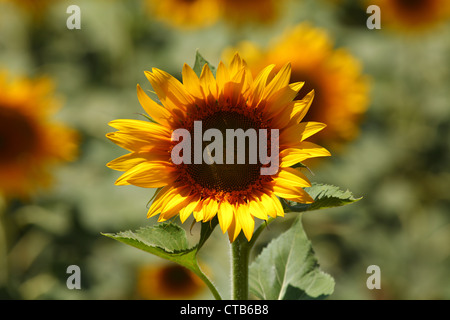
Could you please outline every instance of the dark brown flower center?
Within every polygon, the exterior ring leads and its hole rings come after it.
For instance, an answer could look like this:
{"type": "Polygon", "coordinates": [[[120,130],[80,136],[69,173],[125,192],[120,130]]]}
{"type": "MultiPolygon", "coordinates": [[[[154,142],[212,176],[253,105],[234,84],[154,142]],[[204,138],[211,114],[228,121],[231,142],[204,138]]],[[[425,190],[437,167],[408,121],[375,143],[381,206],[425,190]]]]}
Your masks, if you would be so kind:
{"type": "MultiPolygon", "coordinates": [[[[207,148],[214,141],[214,137],[209,141],[202,141],[202,152],[205,150],[211,151],[210,155],[216,159],[215,163],[208,164],[203,161],[201,164],[194,164],[194,139],[191,140],[192,145],[191,164],[186,165],[186,172],[197,184],[206,189],[227,192],[247,190],[246,189],[260,179],[261,175],[260,170],[262,166],[258,156],[255,164],[250,162],[250,154],[251,150],[250,145],[251,140],[245,133],[256,132],[257,141],[259,141],[259,129],[263,128],[261,121],[257,120],[250,116],[231,111],[219,111],[202,119],[202,136],[209,129],[216,129],[220,132],[222,137],[221,152],[222,157],[221,162],[217,157],[216,150],[207,148]],[[234,145],[232,150],[227,150],[227,139],[230,139],[230,132],[226,129],[231,129],[237,134],[237,129],[243,129],[240,132],[244,134],[234,138],[234,145]],[[243,164],[238,163],[239,153],[242,158],[242,152],[245,152],[245,160],[243,164]],[[245,149],[239,148],[239,139],[245,139],[245,149]],[[227,160],[227,152],[232,152],[233,163],[230,163],[231,155],[227,160]]],[[[192,138],[194,130],[190,130],[192,138]]]]}
{"type": "Polygon", "coordinates": [[[27,117],[27,116],[12,108],[0,106],[0,163],[5,164],[11,164],[15,162],[20,161],[32,153],[37,142],[36,131],[33,125],[27,117]]]}
{"type": "Polygon", "coordinates": [[[192,286],[196,286],[191,275],[189,270],[185,268],[180,266],[175,265],[173,266],[168,266],[161,270],[161,284],[165,287],[167,291],[175,292],[179,293],[181,291],[189,291],[192,286]]]}

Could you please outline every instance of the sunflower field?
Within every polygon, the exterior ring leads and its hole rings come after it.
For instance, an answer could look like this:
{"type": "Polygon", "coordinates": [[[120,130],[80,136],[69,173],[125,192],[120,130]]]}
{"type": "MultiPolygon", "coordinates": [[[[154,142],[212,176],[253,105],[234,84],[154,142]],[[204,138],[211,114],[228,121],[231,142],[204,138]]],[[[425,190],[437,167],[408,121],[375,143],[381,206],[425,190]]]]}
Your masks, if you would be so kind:
{"type": "Polygon", "coordinates": [[[303,299],[353,300],[450,300],[450,3],[446,0],[157,0],[0,0],[0,300],[206,300],[221,299],[282,300],[303,299]],[[255,144],[248,143],[249,153],[227,154],[229,131],[255,132],[255,144]],[[194,136],[200,131],[203,141],[194,136]]]}

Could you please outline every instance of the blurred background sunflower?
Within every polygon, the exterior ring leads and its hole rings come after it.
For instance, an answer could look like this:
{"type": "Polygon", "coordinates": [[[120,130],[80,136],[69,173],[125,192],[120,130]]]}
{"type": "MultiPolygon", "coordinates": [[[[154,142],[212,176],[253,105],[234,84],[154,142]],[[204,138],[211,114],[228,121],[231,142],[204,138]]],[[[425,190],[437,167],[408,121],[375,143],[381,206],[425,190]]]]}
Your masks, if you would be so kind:
{"type": "MultiPolygon", "coordinates": [[[[414,32],[424,31],[428,31],[440,25],[450,18],[450,2],[443,0],[414,0],[410,1],[404,0],[375,0],[370,2],[370,4],[378,5],[383,15],[383,20],[388,27],[395,28],[407,33],[411,30],[414,32]]],[[[368,5],[369,1],[366,2],[368,5]]]]}
{"type": "MultiPolygon", "coordinates": [[[[16,1],[0,2],[0,146],[0,299],[211,299],[211,295],[189,274],[145,253],[101,236],[100,232],[116,232],[154,224],[158,218],[145,219],[146,203],[153,196],[154,190],[128,186],[114,186],[117,175],[104,165],[123,153],[104,137],[110,130],[107,123],[114,119],[141,119],[142,110],[136,95],[136,84],[146,82],[144,71],[155,67],[166,71],[181,80],[180,65],[194,63],[196,49],[215,66],[226,53],[238,49],[250,66],[274,63],[279,69],[287,59],[291,61],[294,81],[306,81],[305,95],[311,87],[317,93],[310,110],[312,119],[330,124],[323,132],[321,144],[333,154],[314,167],[312,180],[341,186],[364,198],[354,205],[302,216],[305,228],[323,270],[336,278],[336,287],[332,299],[450,299],[450,196],[447,189],[450,184],[450,73],[449,69],[450,35],[446,1],[368,1],[381,7],[381,30],[367,30],[367,2],[352,0],[300,0],[244,2],[220,0],[204,1],[166,0],[163,5],[155,0],[78,0],[81,13],[81,29],[69,30],[66,26],[70,1],[45,1],[36,20],[35,10],[16,1]],[[32,174],[25,181],[28,197],[6,197],[4,189],[16,187],[21,179],[10,179],[13,172],[25,176],[26,157],[37,156],[32,174]],[[81,268],[81,290],[71,290],[66,287],[67,269],[72,264],[81,268]],[[377,264],[381,270],[381,290],[368,290],[366,268],[377,264]],[[185,16],[175,11],[183,7],[185,16]]],[[[209,276],[226,298],[229,291],[228,238],[216,230],[199,254],[209,276]]],[[[257,241],[256,252],[285,229],[293,214],[272,223],[257,241]]],[[[200,227],[187,221],[184,225],[193,241],[200,227]]]]}
{"type": "Polygon", "coordinates": [[[10,80],[4,72],[0,76],[0,178],[0,194],[9,199],[14,197],[27,198],[39,187],[48,187],[51,182],[51,167],[56,164],[74,159],[77,151],[77,132],[50,118],[57,110],[59,106],[58,100],[53,95],[53,85],[49,79],[43,78],[35,80],[25,78],[10,80]]]}
{"type": "Polygon", "coordinates": [[[359,132],[360,125],[369,103],[369,80],[367,76],[362,74],[362,67],[360,62],[345,49],[341,48],[335,49],[330,38],[324,29],[316,28],[307,23],[302,24],[288,28],[288,30],[268,43],[267,48],[261,48],[257,45],[248,41],[241,42],[236,48],[229,48],[224,51],[224,56],[230,56],[237,50],[247,62],[254,74],[265,65],[272,63],[279,67],[290,61],[292,68],[291,82],[303,81],[305,84],[299,93],[297,98],[303,98],[314,89],[314,100],[304,121],[317,121],[327,124],[326,129],[312,137],[311,141],[329,147],[335,152],[339,151],[345,143],[356,138],[359,132]]]}

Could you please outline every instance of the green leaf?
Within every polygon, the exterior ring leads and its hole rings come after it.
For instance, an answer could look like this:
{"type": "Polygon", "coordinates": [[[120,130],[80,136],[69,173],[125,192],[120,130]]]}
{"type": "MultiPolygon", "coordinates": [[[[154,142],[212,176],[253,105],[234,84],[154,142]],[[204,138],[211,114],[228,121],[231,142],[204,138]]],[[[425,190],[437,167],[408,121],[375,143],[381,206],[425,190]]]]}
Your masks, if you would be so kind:
{"type": "Polygon", "coordinates": [[[198,250],[208,239],[217,223],[212,221],[211,224],[207,223],[203,223],[201,232],[200,241],[196,246],[190,247],[187,239],[185,230],[176,224],[170,223],[160,223],[153,226],[145,227],[135,231],[127,231],[114,234],[108,233],[102,233],[103,235],[147,252],[179,264],[190,270],[200,277],[210,289],[216,299],[222,299],[217,290],[205,274],[203,273],[198,264],[197,257],[198,250]]]}
{"type": "Polygon", "coordinates": [[[289,230],[270,242],[268,246],[262,250],[260,254],[250,266],[249,271],[249,291],[258,298],[266,300],[317,299],[324,298],[333,293],[334,289],[334,279],[329,275],[321,271],[310,242],[307,237],[303,229],[301,221],[301,215],[299,215],[289,230]]]}
{"type": "Polygon", "coordinates": [[[205,64],[208,64],[209,67],[214,76],[215,76],[216,72],[216,68],[212,65],[200,54],[198,50],[197,49],[196,54],[195,61],[193,69],[199,78],[200,77],[202,70],[205,64]]]}
{"type": "Polygon", "coordinates": [[[313,183],[311,187],[303,189],[314,199],[314,203],[310,204],[300,204],[295,202],[284,200],[284,206],[285,212],[301,212],[310,211],[341,206],[353,203],[358,201],[363,198],[355,198],[349,190],[343,191],[338,187],[330,185],[313,183]]]}
{"type": "Polygon", "coordinates": [[[180,264],[186,267],[189,267],[195,264],[192,260],[195,259],[196,247],[189,247],[185,231],[180,227],[172,223],[162,223],[152,226],[141,228],[136,231],[126,231],[113,234],[104,233],[103,235],[145,251],[180,264]]]}

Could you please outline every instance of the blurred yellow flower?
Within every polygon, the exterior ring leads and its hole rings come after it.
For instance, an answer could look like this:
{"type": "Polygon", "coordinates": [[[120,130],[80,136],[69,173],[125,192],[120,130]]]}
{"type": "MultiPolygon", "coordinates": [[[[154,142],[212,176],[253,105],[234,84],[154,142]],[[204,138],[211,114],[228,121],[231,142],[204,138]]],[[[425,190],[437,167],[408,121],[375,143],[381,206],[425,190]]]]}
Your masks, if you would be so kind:
{"type": "Polygon", "coordinates": [[[53,93],[53,84],[49,79],[45,78],[34,80],[23,78],[8,82],[7,76],[4,71],[0,76],[0,193],[8,197],[15,197],[26,198],[39,187],[49,186],[51,179],[51,167],[56,164],[73,159],[77,151],[77,133],[63,125],[52,120],[51,116],[57,111],[59,104],[53,93]]]}
{"type": "Polygon", "coordinates": [[[209,26],[217,21],[219,14],[219,9],[217,0],[147,0],[146,2],[149,12],[156,17],[175,27],[190,29],[188,28],[197,28],[209,26]]]}
{"type": "Polygon", "coordinates": [[[221,10],[221,14],[226,21],[238,25],[251,22],[263,23],[267,24],[275,21],[279,17],[281,8],[284,1],[280,0],[216,0],[219,2],[221,10]]]}
{"type": "MultiPolygon", "coordinates": [[[[358,135],[360,122],[367,109],[368,103],[369,84],[367,76],[362,75],[360,62],[344,49],[334,49],[333,44],[325,30],[314,27],[307,23],[303,23],[285,32],[281,37],[273,40],[267,49],[260,48],[254,43],[247,41],[240,43],[237,48],[254,74],[263,66],[269,62],[281,65],[290,61],[292,68],[292,81],[305,81],[305,85],[300,91],[297,98],[305,98],[310,90],[315,90],[315,97],[310,109],[304,120],[309,121],[319,121],[327,124],[327,128],[312,137],[311,141],[325,146],[334,151],[339,151],[341,147],[358,135]]],[[[236,48],[227,48],[222,55],[228,60],[236,48]]]]}
{"type": "Polygon", "coordinates": [[[422,30],[426,30],[450,18],[450,1],[446,0],[370,0],[366,2],[367,5],[371,4],[378,5],[381,11],[382,28],[385,25],[396,28],[400,30],[416,32],[422,30]]]}
{"type": "MultiPolygon", "coordinates": [[[[203,68],[200,77],[185,63],[182,72],[183,84],[167,73],[155,68],[145,73],[163,106],[150,99],[138,85],[138,98],[142,106],[155,123],[137,120],[115,120],[108,123],[119,131],[107,134],[108,138],[123,148],[131,152],[110,162],[107,167],[126,172],[116,181],[116,185],[132,185],[151,188],[160,188],[148,212],[148,218],[160,214],[159,221],[164,221],[179,214],[181,221],[185,221],[192,213],[196,221],[208,222],[217,215],[220,226],[224,233],[228,231],[230,242],[234,241],[242,229],[248,241],[252,238],[256,218],[267,220],[268,216],[275,217],[285,215],[279,197],[302,203],[310,203],[314,200],[301,188],[311,186],[305,174],[290,167],[308,158],[331,155],[324,148],[304,140],[326,127],[320,122],[301,122],[308,110],[315,92],[309,93],[303,100],[294,100],[304,83],[298,82],[290,84],[291,68],[289,64],[285,64],[278,73],[273,72],[275,65],[266,66],[254,79],[244,60],[237,53],[228,68],[220,61],[215,78],[207,63],[203,68]],[[224,136],[226,132],[238,130],[247,131],[251,129],[259,134],[260,147],[266,139],[271,156],[279,160],[276,172],[261,174],[269,165],[264,161],[250,162],[244,149],[245,160],[243,164],[220,160],[211,164],[196,161],[197,155],[204,156],[203,147],[199,154],[187,156],[189,161],[176,164],[170,155],[177,144],[172,133],[180,128],[188,132],[189,136],[203,135],[210,129],[214,129],[224,136]],[[202,128],[197,132],[197,122],[202,123],[202,128]],[[279,148],[275,151],[271,149],[275,142],[279,148]],[[279,132],[279,139],[275,138],[274,132],[279,132]],[[271,133],[263,136],[260,130],[271,133]]],[[[238,153],[237,142],[230,151],[223,144],[214,151],[236,157],[238,153]]]]}
{"type": "Polygon", "coordinates": [[[11,2],[25,10],[29,13],[37,17],[45,11],[52,2],[54,3],[58,1],[56,0],[0,0],[0,4],[2,2],[11,2]]]}
{"type": "Polygon", "coordinates": [[[191,271],[177,264],[166,264],[162,265],[151,265],[143,267],[138,270],[137,281],[137,290],[138,298],[149,300],[170,300],[193,299],[206,288],[205,284],[191,271]]]}

